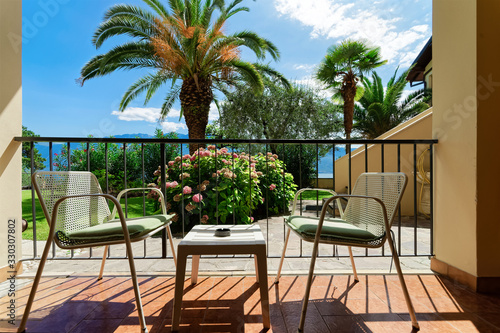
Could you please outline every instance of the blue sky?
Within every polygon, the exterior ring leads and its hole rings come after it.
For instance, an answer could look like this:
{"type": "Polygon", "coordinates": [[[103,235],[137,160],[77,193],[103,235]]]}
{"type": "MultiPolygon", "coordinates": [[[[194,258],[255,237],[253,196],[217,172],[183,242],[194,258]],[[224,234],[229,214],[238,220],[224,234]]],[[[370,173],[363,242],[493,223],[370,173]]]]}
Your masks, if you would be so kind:
{"type": "MultiPolygon", "coordinates": [[[[103,53],[112,46],[125,41],[126,38],[109,39],[98,51],[91,43],[92,36],[107,9],[117,3],[122,3],[144,6],[142,0],[24,0],[23,6],[23,125],[43,136],[72,136],[81,137],[91,134],[98,137],[131,133],[142,133],[153,134],[155,128],[162,127],[165,131],[188,132],[183,119],[179,122],[179,105],[175,105],[164,123],[158,124],[156,120],[168,86],[161,88],[147,106],[143,106],[143,99],[139,98],[123,113],[118,112],[118,104],[127,87],[145,73],[140,71],[116,72],[109,76],[90,80],[82,88],[77,82],[81,67],[95,55],[103,53]]],[[[281,61],[269,63],[289,79],[314,85],[311,75],[326,53],[328,47],[346,38],[363,38],[380,47],[384,58],[389,62],[378,70],[385,82],[399,65],[403,70],[410,65],[431,35],[432,27],[432,0],[401,1],[397,0],[359,0],[353,1],[325,0],[245,0],[242,4],[250,8],[250,12],[239,13],[228,21],[226,29],[229,33],[248,29],[256,32],[276,44],[281,53],[281,61]]],[[[255,60],[250,52],[242,51],[242,57],[247,60],[255,60]]],[[[215,106],[210,115],[211,120],[218,118],[215,106]]]]}

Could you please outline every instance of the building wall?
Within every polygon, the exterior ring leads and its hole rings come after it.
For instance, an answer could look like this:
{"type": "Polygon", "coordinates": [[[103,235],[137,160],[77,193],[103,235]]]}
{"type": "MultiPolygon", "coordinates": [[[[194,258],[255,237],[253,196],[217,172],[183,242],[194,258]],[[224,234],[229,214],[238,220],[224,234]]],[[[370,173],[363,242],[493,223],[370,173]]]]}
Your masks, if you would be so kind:
{"type": "Polygon", "coordinates": [[[500,47],[499,37],[500,33],[500,22],[498,18],[500,11],[500,2],[496,0],[477,1],[477,72],[476,82],[477,86],[477,225],[477,275],[481,277],[500,277],[500,223],[497,208],[500,202],[500,178],[499,174],[500,158],[500,153],[496,147],[500,147],[500,138],[498,130],[500,122],[500,65],[499,61],[500,47]]]}
{"type": "Polygon", "coordinates": [[[434,246],[436,258],[441,262],[461,270],[474,276],[478,275],[477,264],[478,253],[477,248],[477,174],[478,170],[477,149],[477,109],[475,105],[477,82],[477,62],[476,45],[477,39],[476,0],[439,0],[433,2],[433,137],[439,140],[435,153],[435,171],[436,175],[435,198],[435,215],[434,246]]]}
{"type": "MultiPolygon", "coordinates": [[[[432,109],[430,109],[394,128],[376,139],[391,139],[395,140],[412,139],[432,139],[432,109]]],[[[402,215],[414,216],[414,187],[413,168],[414,164],[413,145],[401,145],[401,157],[400,161],[401,171],[405,173],[409,178],[407,187],[401,203],[402,215]]],[[[339,193],[345,193],[349,183],[349,160],[347,155],[335,161],[335,170],[336,174],[335,191],[339,193]]],[[[351,153],[351,182],[353,186],[361,173],[365,172],[365,151],[364,147],[360,147],[351,153]]],[[[368,172],[382,172],[381,145],[368,145],[368,172]]],[[[397,150],[397,145],[384,145],[384,172],[394,172],[398,171],[397,150]]],[[[417,145],[417,159],[428,146],[429,145],[417,145]]],[[[333,187],[332,181],[323,180],[319,185],[329,188],[333,187]]],[[[427,153],[425,158],[424,169],[429,170],[430,160],[427,153]]],[[[417,183],[417,196],[422,186],[417,183]]]]}
{"type": "Polygon", "coordinates": [[[9,219],[16,220],[15,230],[17,259],[21,258],[21,176],[21,143],[14,142],[13,137],[22,135],[22,92],[21,69],[21,44],[12,41],[19,42],[22,34],[21,28],[22,24],[22,1],[16,0],[0,0],[0,7],[0,130],[0,282],[6,279],[8,259],[8,249],[9,219]]]}

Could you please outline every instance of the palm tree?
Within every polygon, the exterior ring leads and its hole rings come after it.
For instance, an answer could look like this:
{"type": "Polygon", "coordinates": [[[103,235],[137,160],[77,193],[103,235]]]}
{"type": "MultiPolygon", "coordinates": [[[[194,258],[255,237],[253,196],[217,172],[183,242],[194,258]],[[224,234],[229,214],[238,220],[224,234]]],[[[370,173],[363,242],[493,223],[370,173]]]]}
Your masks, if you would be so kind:
{"type": "Polygon", "coordinates": [[[354,113],[354,127],[365,139],[373,139],[377,137],[414,116],[429,108],[427,103],[430,99],[430,90],[423,89],[412,92],[403,100],[401,100],[407,83],[406,79],[409,69],[396,78],[398,68],[396,70],[385,88],[379,75],[375,72],[372,73],[372,81],[365,77],[362,82],[364,90],[364,93],[355,108],[354,113]]]}
{"type": "Polygon", "coordinates": [[[316,73],[316,78],[326,84],[328,88],[332,88],[339,93],[344,103],[343,107],[344,111],[344,124],[346,139],[350,139],[353,123],[353,115],[358,81],[366,74],[375,68],[381,66],[388,61],[381,61],[380,48],[376,47],[369,47],[362,41],[345,40],[338,45],[331,46],[328,50],[316,73]]]}
{"type": "MultiPolygon", "coordinates": [[[[225,0],[168,0],[168,8],[159,0],[142,0],[150,7],[151,11],[139,7],[120,4],[112,6],[106,13],[104,19],[95,32],[92,43],[98,48],[110,37],[121,35],[132,37],[132,41],[116,46],[106,53],[93,58],[81,69],[81,84],[92,78],[107,75],[119,69],[125,70],[146,68],[152,70],[129,87],[123,96],[120,105],[120,111],[125,110],[129,103],[144,92],[146,105],[160,87],[169,81],[171,85],[161,109],[161,119],[165,118],[177,98],[181,101],[181,116],[185,117],[190,139],[204,139],[210,106],[214,98],[213,90],[224,85],[232,85],[238,80],[243,80],[258,93],[262,92],[263,84],[259,71],[272,70],[266,66],[258,66],[240,59],[240,49],[243,45],[253,51],[259,60],[263,60],[268,52],[276,61],[279,57],[279,52],[274,44],[250,31],[245,31],[228,35],[223,32],[227,19],[242,11],[249,11],[248,7],[237,7],[243,0],[235,0],[226,6],[225,0]],[[217,11],[218,17],[213,16],[217,11]]],[[[197,148],[194,144],[189,146],[191,154],[197,148]]]]}

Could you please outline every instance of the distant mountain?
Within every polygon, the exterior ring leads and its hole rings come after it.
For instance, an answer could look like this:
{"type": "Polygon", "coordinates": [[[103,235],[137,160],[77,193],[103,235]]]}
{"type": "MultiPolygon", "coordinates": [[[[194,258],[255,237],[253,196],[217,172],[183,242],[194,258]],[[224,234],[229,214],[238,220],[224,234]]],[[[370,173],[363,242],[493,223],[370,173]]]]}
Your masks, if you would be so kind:
{"type": "Polygon", "coordinates": [[[140,133],[136,133],[138,134],[127,134],[115,135],[111,137],[118,138],[153,138],[153,136],[148,134],[140,133]]]}

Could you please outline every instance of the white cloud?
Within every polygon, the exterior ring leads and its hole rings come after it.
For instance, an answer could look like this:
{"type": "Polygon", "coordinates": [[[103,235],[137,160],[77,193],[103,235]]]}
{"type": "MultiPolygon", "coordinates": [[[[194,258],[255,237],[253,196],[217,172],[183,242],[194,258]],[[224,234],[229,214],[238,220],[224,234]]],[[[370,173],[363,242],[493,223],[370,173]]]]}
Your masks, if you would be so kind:
{"type": "Polygon", "coordinates": [[[186,133],[187,129],[187,126],[183,123],[179,122],[175,122],[165,121],[161,123],[161,126],[164,133],[174,132],[181,133],[186,133]]]}
{"type": "MultiPolygon", "coordinates": [[[[122,112],[120,111],[112,111],[111,115],[117,116],[119,120],[128,121],[145,121],[151,123],[158,123],[161,113],[161,108],[143,107],[129,107],[122,112]]],[[[180,110],[178,109],[172,108],[164,121],[163,120],[160,124],[164,132],[170,132],[187,133],[187,128],[184,119],[179,120],[180,114],[180,110]]],[[[219,113],[215,104],[213,102],[210,107],[209,117],[209,121],[213,121],[219,119],[219,113]]]]}
{"type": "Polygon", "coordinates": [[[128,121],[138,121],[157,122],[160,116],[161,108],[147,108],[129,107],[122,112],[120,111],[112,111],[111,114],[117,116],[119,120],[128,121]]]}
{"type": "Polygon", "coordinates": [[[329,99],[333,96],[333,92],[330,90],[325,88],[324,84],[310,76],[308,76],[299,80],[295,80],[294,83],[300,85],[308,86],[311,87],[316,90],[321,97],[329,99]]]}
{"type": "Polygon", "coordinates": [[[318,65],[314,64],[295,64],[293,67],[294,70],[302,70],[308,73],[312,72],[312,70],[318,65]]]}
{"type": "Polygon", "coordinates": [[[219,112],[215,103],[213,103],[210,105],[209,118],[209,122],[211,122],[217,120],[219,117],[219,112]]]}
{"type": "Polygon", "coordinates": [[[374,45],[381,47],[382,56],[390,63],[399,64],[403,59],[406,65],[408,61],[407,53],[414,50],[413,44],[427,38],[429,33],[429,25],[421,24],[404,29],[399,27],[406,22],[402,17],[395,17],[390,4],[373,3],[365,2],[356,6],[352,3],[347,3],[340,0],[317,0],[313,1],[293,0],[274,0],[275,8],[280,14],[299,21],[304,25],[312,28],[311,34],[312,38],[324,37],[334,39],[343,39],[347,38],[358,39],[365,39],[374,45]]]}

